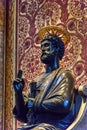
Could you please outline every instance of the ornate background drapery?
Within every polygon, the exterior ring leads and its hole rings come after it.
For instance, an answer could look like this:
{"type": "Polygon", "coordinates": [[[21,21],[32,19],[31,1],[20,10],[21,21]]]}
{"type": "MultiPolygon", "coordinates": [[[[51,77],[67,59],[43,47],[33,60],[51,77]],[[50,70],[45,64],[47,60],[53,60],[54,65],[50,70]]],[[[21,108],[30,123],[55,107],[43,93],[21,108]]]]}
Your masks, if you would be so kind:
{"type": "Polygon", "coordinates": [[[17,2],[17,50],[17,65],[23,69],[24,76],[26,80],[26,87],[28,86],[29,82],[30,81],[37,76],[42,72],[43,72],[43,67],[39,60],[40,52],[40,42],[38,38],[38,33],[37,35],[38,30],[44,26],[50,25],[54,25],[67,29],[67,30],[70,34],[70,41],[66,47],[65,55],[62,61],[61,62],[61,66],[71,69],[75,76],[76,81],[76,85],[77,87],[83,83],[83,84],[86,82],[87,78],[86,74],[87,70],[86,49],[87,31],[86,27],[87,23],[87,1],[73,0],[36,0],[38,1],[33,0],[29,1],[25,0],[24,2],[24,0],[20,2],[17,2]]]}
{"type": "MultiPolygon", "coordinates": [[[[6,68],[6,75],[8,76],[6,79],[7,86],[6,87],[6,93],[7,97],[6,102],[7,107],[6,108],[6,124],[7,130],[11,129],[16,130],[16,127],[21,123],[16,121],[15,120],[12,116],[12,110],[14,103],[14,93],[11,86],[12,82],[12,78],[13,80],[19,68],[23,69],[23,76],[25,80],[25,87],[24,91],[26,91],[29,87],[29,83],[37,77],[44,71],[44,67],[42,63],[40,61],[40,52],[41,54],[40,45],[40,41],[38,37],[38,30],[44,26],[51,25],[55,25],[62,28],[66,29],[69,32],[70,36],[70,41],[65,47],[65,55],[61,62],[60,61],[60,66],[67,68],[71,70],[75,77],[75,87],[79,87],[79,86],[87,83],[87,46],[87,27],[86,29],[87,23],[87,1],[85,0],[29,0],[20,0],[12,1],[14,0],[9,0],[8,5],[8,20],[7,27],[8,25],[7,44],[8,42],[7,49],[7,56],[6,61],[8,64],[6,68]]],[[[82,129],[82,130],[87,128],[86,123],[84,125],[83,121],[78,130],[82,129]]],[[[85,123],[87,120],[86,118],[84,121],[85,123]]]]}

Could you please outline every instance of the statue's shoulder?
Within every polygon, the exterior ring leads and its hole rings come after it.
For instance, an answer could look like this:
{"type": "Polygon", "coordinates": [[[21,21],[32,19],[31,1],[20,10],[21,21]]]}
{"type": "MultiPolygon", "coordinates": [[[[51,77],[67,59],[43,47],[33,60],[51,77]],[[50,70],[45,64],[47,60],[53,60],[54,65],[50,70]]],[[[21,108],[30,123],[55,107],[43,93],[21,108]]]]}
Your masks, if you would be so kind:
{"type": "Polygon", "coordinates": [[[66,77],[69,78],[67,77],[72,78],[74,79],[74,76],[71,70],[62,68],[59,68],[59,70],[57,70],[59,74],[63,76],[64,77],[66,77]]]}

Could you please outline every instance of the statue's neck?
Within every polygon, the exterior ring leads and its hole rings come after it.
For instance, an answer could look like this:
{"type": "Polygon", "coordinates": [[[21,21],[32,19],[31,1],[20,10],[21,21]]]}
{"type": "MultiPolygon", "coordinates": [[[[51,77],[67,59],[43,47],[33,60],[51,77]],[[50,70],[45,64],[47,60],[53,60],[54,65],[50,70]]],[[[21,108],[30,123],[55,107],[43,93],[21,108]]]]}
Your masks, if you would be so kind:
{"type": "Polygon", "coordinates": [[[59,68],[59,64],[58,60],[56,61],[55,59],[54,62],[50,63],[46,65],[46,73],[49,73],[58,68],[59,68]]]}

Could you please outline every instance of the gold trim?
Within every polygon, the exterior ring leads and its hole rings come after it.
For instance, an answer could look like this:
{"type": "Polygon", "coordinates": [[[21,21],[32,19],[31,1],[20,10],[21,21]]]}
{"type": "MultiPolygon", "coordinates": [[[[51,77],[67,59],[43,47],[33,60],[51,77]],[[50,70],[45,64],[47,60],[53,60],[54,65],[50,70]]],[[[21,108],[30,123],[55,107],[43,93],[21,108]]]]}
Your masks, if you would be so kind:
{"type": "Polygon", "coordinates": [[[39,38],[42,39],[44,39],[42,38],[50,34],[54,34],[61,38],[64,43],[65,44],[69,43],[70,39],[70,36],[68,32],[67,31],[67,30],[60,28],[56,26],[45,26],[47,27],[43,27],[38,33],[39,38]]]}
{"type": "Polygon", "coordinates": [[[12,87],[11,89],[12,81],[12,40],[13,36],[12,38],[13,32],[13,27],[12,29],[13,21],[13,9],[12,11],[13,5],[12,0],[7,4],[9,10],[8,11],[8,15],[6,21],[7,19],[6,24],[7,22],[6,28],[8,29],[5,31],[9,33],[6,33],[6,38],[7,36],[6,41],[6,46],[5,50],[6,48],[5,65],[5,118],[4,116],[5,120],[4,118],[5,122],[5,126],[4,126],[6,130],[9,130],[13,128],[11,128],[12,124],[12,108],[11,110],[12,106],[12,87]]]}

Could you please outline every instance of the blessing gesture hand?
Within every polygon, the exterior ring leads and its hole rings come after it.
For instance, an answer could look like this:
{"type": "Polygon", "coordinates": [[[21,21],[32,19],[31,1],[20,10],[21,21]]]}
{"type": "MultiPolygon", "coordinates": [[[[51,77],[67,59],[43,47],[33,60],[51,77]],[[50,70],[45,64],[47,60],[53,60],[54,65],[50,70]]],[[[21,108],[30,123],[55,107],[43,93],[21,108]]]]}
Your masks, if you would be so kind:
{"type": "Polygon", "coordinates": [[[24,87],[24,83],[25,84],[23,79],[22,78],[22,72],[23,71],[19,70],[17,78],[13,81],[13,86],[16,93],[22,92],[24,87]]]}

